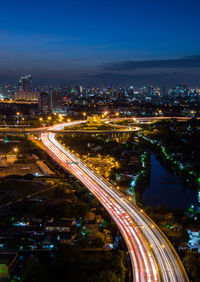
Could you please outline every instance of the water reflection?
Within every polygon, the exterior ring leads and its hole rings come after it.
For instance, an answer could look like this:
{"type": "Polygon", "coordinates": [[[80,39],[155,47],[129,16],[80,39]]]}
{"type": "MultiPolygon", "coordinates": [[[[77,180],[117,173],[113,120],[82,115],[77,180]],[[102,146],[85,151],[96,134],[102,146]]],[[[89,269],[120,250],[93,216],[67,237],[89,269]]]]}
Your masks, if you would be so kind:
{"type": "Polygon", "coordinates": [[[180,208],[186,210],[193,204],[196,208],[200,206],[200,191],[198,192],[189,187],[182,185],[180,177],[172,173],[169,173],[160,163],[152,153],[151,158],[151,177],[149,186],[147,186],[143,195],[143,201],[145,206],[148,205],[155,207],[159,205],[164,205],[169,207],[173,209],[180,208]]]}

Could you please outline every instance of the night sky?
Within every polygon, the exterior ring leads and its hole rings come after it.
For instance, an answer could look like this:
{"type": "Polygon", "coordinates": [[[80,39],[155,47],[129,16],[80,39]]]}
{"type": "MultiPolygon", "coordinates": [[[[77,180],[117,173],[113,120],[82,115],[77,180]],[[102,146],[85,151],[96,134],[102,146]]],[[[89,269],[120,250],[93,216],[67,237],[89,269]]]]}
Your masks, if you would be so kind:
{"type": "Polygon", "coordinates": [[[119,1],[105,0],[70,0],[53,0],[28,1],[18,0],[6,0],[0,2],[0,85],[11,82],[15,83],[19,77],[27,73],[32,73],[34,84],[44,84],[58,85],[62,82],[73,84],[93,85],[110,84],[121,86],[129,84],[139,86],[152,83],[162,86],[172,86],[177,83],[187,83],[193,86],[200,86],[200,18],[199,14],[200,4],[198,0],[170,0],[166,1],[146,0],[119,1]]]}

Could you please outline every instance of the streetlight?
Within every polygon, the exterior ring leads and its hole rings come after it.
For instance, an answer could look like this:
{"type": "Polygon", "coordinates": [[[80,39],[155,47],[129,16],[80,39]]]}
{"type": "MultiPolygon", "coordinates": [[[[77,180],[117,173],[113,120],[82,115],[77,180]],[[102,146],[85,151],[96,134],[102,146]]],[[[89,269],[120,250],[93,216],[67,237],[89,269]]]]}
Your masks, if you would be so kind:
{"type": "Polygon", "coordinates": [[[86,112],[81,113],[83,114],[84,118],[86,117],[86,112]]]}
{"type": "Polygon", "coordinates": [[[18,152],[18,148],[16,147],[12,150],[16,153],[18,152]]]}
{"type": "Polygon", "coordinates": [[[43,120],[42,116],[41,118],[40,116],[39,121],[42,122],[43,120]]]}
{"type": "Polygon", "coordinates": [[[16,113],[17,117],[17,124],[19,124],[20,114],[19,112],[16,113]]]}

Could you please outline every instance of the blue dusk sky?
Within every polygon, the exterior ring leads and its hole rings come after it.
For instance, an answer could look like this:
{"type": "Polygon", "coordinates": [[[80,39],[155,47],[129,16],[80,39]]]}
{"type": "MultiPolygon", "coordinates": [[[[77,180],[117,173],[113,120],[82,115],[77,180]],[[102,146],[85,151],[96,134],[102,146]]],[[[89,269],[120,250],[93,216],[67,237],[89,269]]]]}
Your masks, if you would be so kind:
{"type": "Polygon", "coordinates": [[[199,34],[200,24],[200,1],[196,0],[167,0],[134,0],[130,1],[94,0],[56,0],[25,1],[21,0],[3,0],[0,4],[0,84],[9,83],[16,83],[19,77],[27,73],[32,73],[34,84],[45,84],[58,85],[62,82],[73,84],[93,85],[108,84],[125,85],[129,84],[137,86],[153,83],[153,84],[169,86],[181,83],[187,83],[193,86],[200,86],[200,38],[199,34]]]}

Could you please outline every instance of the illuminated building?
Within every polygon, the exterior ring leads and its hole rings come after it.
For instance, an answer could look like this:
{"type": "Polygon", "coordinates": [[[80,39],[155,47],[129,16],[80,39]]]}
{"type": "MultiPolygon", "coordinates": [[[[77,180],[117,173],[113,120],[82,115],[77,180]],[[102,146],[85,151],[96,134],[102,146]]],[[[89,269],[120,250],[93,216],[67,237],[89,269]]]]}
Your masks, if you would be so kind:
{"type": "Polygon", "coordinates": [[[32,92],[28,91],[30,92],[25,91],[27,92],[23,91],[16,91],[14,95],[15,102],[16,101],[21,101],[36,102],[38,101],[38,92],[32,92]]]}
{"type": "Polygon", "coordinates": [[[20,78],[18,86],[20,92],[21,91],[29,91],[27,92],[31,91],[32,83],[32,79],[31,75],[25,75],[25,76],[20,78]]]}
{"type": "Polygon", "coordinates": [[[47,93],[43,92],[39,94],[38,99],[38,109],[39,113],[44,114],[49,114],[51,111],[51,97],[49,93],[47,93]]]}
{"type": "Polygon", "coordinates": [[[68,98],[69,97],[70,97],[72,89],[73,88],[67,85],[68,84],[63,83],[61,86],[61,91],[63,95],[64,96],[68,98]]]}
{"type": "Polygon", "coordinates": [[[157,87],[154,87],[153,90],[153,96],[160,96],[161,89],[157,87]]]}
{"type": "Polygon", "coordinates": [[[51,96],[52,110],[57,111],[58,109],[58,111],[63,109],[63,101],[64,97],[62,92],[59,90],[55,90],[57,89],[53,90],[51,93],[51,96]]]}
{"type": "Polygon", "coordinates": [[[187,85],[185,84],[183,85],[177,85],[175,89],[176,94],[179,95],[184,95],[188,94],[189,89],[187,85]]]}
{"type": "Polygon", "coordinates": [[[0,255],[0,281],[10,281],[10,274],[13,268],[15,267],[18,256],[18,253],[16,252],[1,252],[0,255]]]}
{"type": "Polygon", "coordinates": [[[101,124],[101,116],[97,115],[92,115],[94,116],[89,116],[88,115],[87,120],[90,125],[96,124],[94,125],[98,124],[101,124]]]}

